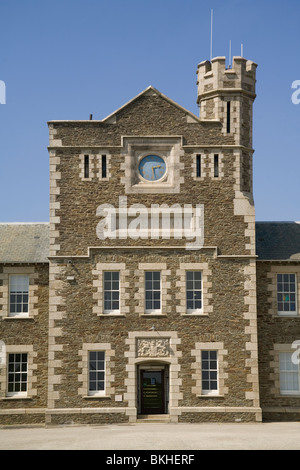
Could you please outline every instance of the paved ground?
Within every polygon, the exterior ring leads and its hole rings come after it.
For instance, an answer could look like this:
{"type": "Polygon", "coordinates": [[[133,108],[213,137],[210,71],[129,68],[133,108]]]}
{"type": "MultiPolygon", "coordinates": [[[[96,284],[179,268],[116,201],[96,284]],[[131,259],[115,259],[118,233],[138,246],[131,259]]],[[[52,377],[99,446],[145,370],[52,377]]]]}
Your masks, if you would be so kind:
{"type": "Polygon", "coordinates": [[[211,423],[205,424],[165,424],[143,423],[123,425],[81,426],[6,428],[0,428],[0,450],[157,450],[254,450],[300,450],[300,422],[293,423],[248,423],[220,424],[211,423]]]}

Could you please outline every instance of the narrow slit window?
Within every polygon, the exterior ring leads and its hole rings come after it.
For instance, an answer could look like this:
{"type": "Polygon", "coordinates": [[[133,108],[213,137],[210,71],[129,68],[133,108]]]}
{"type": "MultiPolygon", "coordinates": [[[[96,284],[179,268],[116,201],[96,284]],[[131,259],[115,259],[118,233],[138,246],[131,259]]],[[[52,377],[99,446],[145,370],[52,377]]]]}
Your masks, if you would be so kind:
{"type": "Polygon", "coordinates": [[[229,100],[227,103],[227,133],[230,133],[231,131],[230,127],[231,113],[231,104],[229,100]]]}
{"type": "Polygon", "coordinates": [[[85,155],[84,158],[84,178],[89,178],[89,155],[85,155]]]}
{"type": "Polygon", "coordinates": [[[219,177],[219,156],[220,155],[216,154],[214,156],[214,177],[219,177]]]}
{"type": "Polygon", "coordinates": [[[196,175],[197,177],[201,177],[201,156],[202,155],[198,154],[196,156],[196,175]]]}
{"type": "Polygon", "coordinates": [[[106,178],[107,176],[107,162],[106,155],[102,155],[102,178],[106,178]]]}

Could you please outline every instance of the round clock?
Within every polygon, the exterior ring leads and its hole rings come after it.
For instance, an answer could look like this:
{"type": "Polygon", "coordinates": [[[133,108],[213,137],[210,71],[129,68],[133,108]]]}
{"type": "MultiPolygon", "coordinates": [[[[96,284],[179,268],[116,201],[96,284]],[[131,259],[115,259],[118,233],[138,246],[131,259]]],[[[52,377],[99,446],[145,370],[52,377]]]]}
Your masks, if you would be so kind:
{"type": "Polygon", "coordinates": [[[155,155],[147,155],[140,161],[139,166],[139,173],[145,180],[150,181],[157,181],[161,179],[165,175],[166,171],[166,164],[163,158],[159,156],[155,155]]]}

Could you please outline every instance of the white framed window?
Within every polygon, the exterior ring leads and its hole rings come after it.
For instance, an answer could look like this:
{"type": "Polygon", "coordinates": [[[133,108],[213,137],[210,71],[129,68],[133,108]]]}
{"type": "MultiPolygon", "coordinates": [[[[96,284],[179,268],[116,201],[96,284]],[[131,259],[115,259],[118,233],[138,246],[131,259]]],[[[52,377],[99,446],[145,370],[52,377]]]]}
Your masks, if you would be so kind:
{"type": "Polygon", "coordinates": [[[277,310],[279,315],[297,315],[297,279],[296,274],[292,273],[285,273],[279,274],[278,272],[277,277],[277,310]]]}
{"type": "Polygon", "coordinates": [[[10,275],[9,280],[9,316],[29,316],[29,275],[14,274],[16,275],[10,275]]]}
{"type": "Polygon", "coordinates": [[[161,275],[160,271],[146,271],[145,274],[145,313],[161,313],[161,275]]]}
{"type": "Polygon", "coordinates": [[[176,306],[176,311],[182,315],[187,317],[190,315],[199,315],[201,316],[208,315],[213,311],[212,294],[211,290],[212,284],[211,277],[212,273],[207,263],[180,263],[180,268],[176,270],[177,277],[176,286],[177,289],[176,294],[176,299],[178,299],[178,303],[176,306]]]}
{"type": "Polygon", "coordinates": [[[7,396],[18,396],[27,395],[27,391],[28,383],[27,385],[28,375],[28,353],[9,353],[7,359],[7,396]]]}
{"type": "Polygon", "coordinates": [[[300,395],[300,367],[298,362],[293,360],[293,353],[291,352],[281,351],[283,352],[279,352],[279,363],[280,385],[280,393],[283,395],[300,395]]]}
{"type": "Polygon", "coordinates": [[[202,271],[186,271],[186,309],[187,313],[198,313],[202,312],[202,271]]]}
{"type": "Polygon", "coordinates": [[[104,313],[120,313],[120,273],[117,271],[105,271],[103,274],[103,303],[104,301],[103,309],[104,313]]]}
{"type": "Polygon", "coordinates": [[[88,395],[105,395],[105,351],[90,351],[88,356],[89,360],[89,367],[88,371],[89,375],[88,386],[88,395]]]}
{"type": "Polygon", "coordinates": [[[206,395],[211,394],[218,394],[218,354],[216,350],[201,350],[201,368],[202,390],[202,394],[206,395]]]}

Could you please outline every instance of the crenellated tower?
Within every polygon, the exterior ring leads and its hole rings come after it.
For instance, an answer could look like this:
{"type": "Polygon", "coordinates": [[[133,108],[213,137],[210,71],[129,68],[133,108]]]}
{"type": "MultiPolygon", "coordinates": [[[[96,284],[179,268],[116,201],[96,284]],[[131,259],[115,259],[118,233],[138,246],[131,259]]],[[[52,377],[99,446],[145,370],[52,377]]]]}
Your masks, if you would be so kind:
{"type": "Polygon", "coordinates": [[[256,95],[256,72],[257,64],[242,57],[233,57],[232,68],[226,68],[226,61],[225,57],[216,57],[209,61],[202,62],[198,65],[197,74],[198,96],[197,102],[200,107],[200,117],[204,120],[219,120],[222,124],[222,130],[223,134],[234,138],[234,143],[252,150],[252,121],[253,117],[252,113],[253,105],[256,95]]]}

